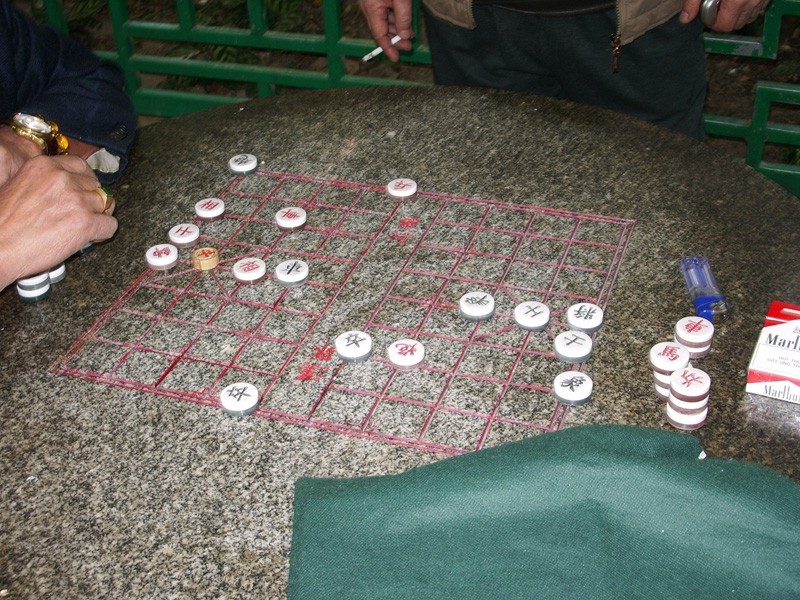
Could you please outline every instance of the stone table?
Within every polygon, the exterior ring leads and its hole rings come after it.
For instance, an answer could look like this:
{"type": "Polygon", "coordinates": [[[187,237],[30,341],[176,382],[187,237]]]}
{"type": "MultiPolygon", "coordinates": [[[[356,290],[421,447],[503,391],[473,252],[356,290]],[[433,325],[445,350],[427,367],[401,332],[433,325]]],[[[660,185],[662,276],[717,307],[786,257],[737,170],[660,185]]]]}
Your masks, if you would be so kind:
{"type": "Polygon", "coordinates": [[[140,130],[128,172],[114,188],[120,229],[113,240],[67,263],[68,275],[42,303],[22,304],[12,288],[0,294],[0,331],[5,369],[0,373],[2,432],[1,440],[0,587],[16,598],[279,598],[284,595],[290,549],[293,483],[300,476],[346,477],[397,472],[445,458],[440,454],[257,417],[233,419],[218,408],[60,375],[50,370],[73,344],[144,271],[143,254],[173,224],[185,221],[187,206],[222,189],[231,179],[227,159],[242,152],[256,155],[270,171],[382,185],[399,176],[412,177],[426,191],[635,220],[635,226],[588,367],[597,387],[591,403],[569,410],[562,426],[615,423],[667,429],[663,405],[654,397],[647,353],[653,344],[670,338],[675,321],[692,313],[678,265],[683,256],[707,255],[734,310],[719,329],[710,355],[697,364],[714,377],[708,422],[694,434],[710,456],[758,462],[800,481],[797,452],[800,406],[744,394],[747,365],[771,300],[800,301],[800,202],[783,189],[749,168],[681,135],[620,115],[563,101],[494,91],[435,88],[371,88],[297,93],[214,109],[157,123],[140,130]]]}

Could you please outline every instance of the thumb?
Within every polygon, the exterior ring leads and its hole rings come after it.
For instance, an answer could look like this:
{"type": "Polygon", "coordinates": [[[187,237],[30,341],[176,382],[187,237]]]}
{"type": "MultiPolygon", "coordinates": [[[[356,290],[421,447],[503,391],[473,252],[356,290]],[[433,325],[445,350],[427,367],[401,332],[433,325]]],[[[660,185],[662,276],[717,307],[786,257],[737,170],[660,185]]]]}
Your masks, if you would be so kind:
{"type": "Polygon", "coordinates": [[[702,0],[683,0],[682,10],[679,19],[682,24],[687,24],[695,19],[699,13],[700,5],[702,0]]]}

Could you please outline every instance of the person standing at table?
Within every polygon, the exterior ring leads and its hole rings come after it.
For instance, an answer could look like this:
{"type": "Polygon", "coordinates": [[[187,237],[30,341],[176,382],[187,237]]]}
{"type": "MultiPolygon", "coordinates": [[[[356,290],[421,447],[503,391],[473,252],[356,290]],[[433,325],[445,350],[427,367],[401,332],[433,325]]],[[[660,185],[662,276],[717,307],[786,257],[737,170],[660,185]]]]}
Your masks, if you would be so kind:
{"type": "Polygon", "coordinates": [[[39,25],[5,0],[0,0],[0,291],[18,278],[42,272],[58,264],[90,242],[110,238],[118,228],[112,205],[100,186],[118,179],[127,163],[137,121],[132,103],[123,91],[124,79],[121,70],[112,62],[99,59],[87,48],[48,26],[39,25]]]}
{"type": "MultiPolygon", "coordinates": [[[[423,0],[426,28],[431,52],[435,84],[498,88],[561,97],[629,114],[703,140],[704,134],[702,116],[707,80],[700,11],[701,0],[423,0]]],[[[411,0],[359,0],[373,37],[391,61],[398,61],[398,51],[411,49],[411,0]],[[393,47],[389,40],[396,34],[403,39],[393,47]]],[[[713,29],[722,32],[738,29],[756,17],[770,0],[722,0],[713,29]]]]}

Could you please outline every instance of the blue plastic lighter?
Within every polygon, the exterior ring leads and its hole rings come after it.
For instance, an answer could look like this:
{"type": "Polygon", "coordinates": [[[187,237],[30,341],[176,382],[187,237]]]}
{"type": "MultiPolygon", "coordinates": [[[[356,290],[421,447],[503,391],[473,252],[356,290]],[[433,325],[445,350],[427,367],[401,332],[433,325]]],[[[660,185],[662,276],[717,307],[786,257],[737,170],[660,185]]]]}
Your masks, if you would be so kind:
{"type": "Polygon", "coordinates": [[[723,297],[712,271],[707,257],[685,257],[680,264],[682,273],[686,282],[690,298],[694,305],[697,315],[713,322],[726,319],[731,304],[723,297]]]}

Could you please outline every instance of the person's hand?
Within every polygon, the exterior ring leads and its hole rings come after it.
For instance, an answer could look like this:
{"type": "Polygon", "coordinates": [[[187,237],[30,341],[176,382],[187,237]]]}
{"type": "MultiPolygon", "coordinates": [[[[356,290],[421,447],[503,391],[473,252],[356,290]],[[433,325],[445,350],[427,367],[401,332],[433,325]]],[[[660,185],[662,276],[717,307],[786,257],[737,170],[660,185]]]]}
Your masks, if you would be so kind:
{"type": "Polygon", "coordinates": [[[366,19],[372,35],[377,44],[383,49],[386,56],[391,62],[397,62],[399,58],[399,50],[409,50],[413,47],[410,40],[415,35],[411,28],[412,20],[412,0],[359,0],[360,8],[366,19]],[[403,39],[395,45],[391,45],[391,38],[398,34],[403,39]]]}
{"type": "Polygon", "coordinates": [[[8,126],[0,126],[0,186],[8,181],[22,166],[27,161],[34,157],[42,154],[42,148],[35,142],[21,136],[16,133],[8,126]]]}
{"type": "Polygon", "coordinates": [[[94,173],[84,160],[75,156],[38,156],[25,162],[15,175],[0,187],[0,290],[17,279],[42,272],[58,264],[92,241],[100,241],[111,237],[117,229],[117,221],[112,215],[113,204],[104,215],[104,201],[98,191],[100,184],[94,173]]]}
{"type": "MultiPolygon", "coordinates": [[[[728,32],[739,29],[756,19],[761,11],[765,9],[770,0],[722,0],[715,23],[711,29],[718,32],[728,32]]],[[[684,24],[690,22],[698,16],[702,0],[684,0],[680,20],[684,24]]]]}

